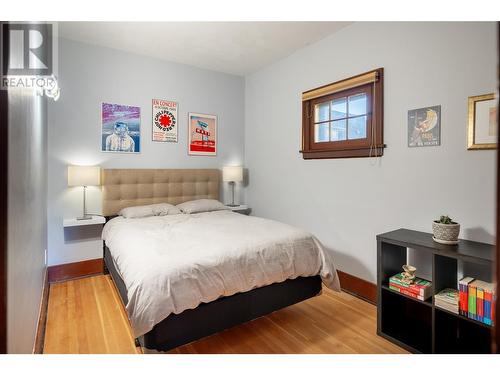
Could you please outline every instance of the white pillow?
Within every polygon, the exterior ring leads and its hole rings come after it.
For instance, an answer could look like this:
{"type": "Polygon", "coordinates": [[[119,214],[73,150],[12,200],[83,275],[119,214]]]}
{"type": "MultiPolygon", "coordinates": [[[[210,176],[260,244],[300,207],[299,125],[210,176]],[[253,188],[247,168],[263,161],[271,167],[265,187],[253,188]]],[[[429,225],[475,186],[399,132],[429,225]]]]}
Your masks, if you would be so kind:
{"type": "Polygon", "coordinates": [[[151,205],[154,215],[159,216],[171,215],[180,214],[182,213],[180,209],[175,206],[171,204],[165,203],[157,203],[159,204],[155,204],[151,205]]]}
{"type": "Polygon", "coordinates": [[[201,199],[195,200],[185,202],[177,205],[176,207],[180,209],[183,213],[190,214],[195,213],[215,211],[222,210],[228,210],[229,208],[222,203],[216,200],[212,199],[201,199]]]}
{"type": "Polygon", "coordinates": [[[119,215],[125,218],[139,218],[153,216],[162,216],[172,214],[180,214],[181,212],[179,209],[172,205],[165,203],[161,203],[157,204],[137,206],[134,206],[125,208],[119,211],[118,215],[119,215]]]}

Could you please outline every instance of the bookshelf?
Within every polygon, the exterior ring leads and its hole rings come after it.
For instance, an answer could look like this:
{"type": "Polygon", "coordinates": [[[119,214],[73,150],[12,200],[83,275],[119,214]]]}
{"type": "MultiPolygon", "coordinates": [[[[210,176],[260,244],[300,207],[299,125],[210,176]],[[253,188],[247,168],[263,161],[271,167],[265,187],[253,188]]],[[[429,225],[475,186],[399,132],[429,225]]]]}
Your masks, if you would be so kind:
{"type": "Polygon", "coordinates": [[[407,264],[408,247],[418,253],[425,252],[424,258],[429,260],[432,271],[432,296],[446,288],[458,289],[459,269],[467,270],[467,276],[489,278],[490,282],[493,265],[494,245],[461,239],[458,245],[444,245],[432,241],[432,234],[405,229],[397,230],[377,235],[377,286],[378,290],[377,313],[377,334],[413,353],[491,353],[492,327],[478,321],[442,309],[434,305],[434,297],[421,301],[389,289],[389,278],[402,271],[402,265],[407,264]]]}

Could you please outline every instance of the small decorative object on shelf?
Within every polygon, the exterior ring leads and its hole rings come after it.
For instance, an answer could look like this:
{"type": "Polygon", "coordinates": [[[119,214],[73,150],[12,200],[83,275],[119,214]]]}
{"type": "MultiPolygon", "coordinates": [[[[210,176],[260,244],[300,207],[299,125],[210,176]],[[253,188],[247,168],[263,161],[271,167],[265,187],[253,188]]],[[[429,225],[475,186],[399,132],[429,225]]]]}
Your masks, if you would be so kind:
{"type": "Polygon", "coordinates": [[[456,223],[447,215],[442,215],[439,220],[434,220],[432,224],[433,234],[433,240],[438,243],[450,245],[454,245],[458,244],[458,238],[460,230],[460,224],[456,223]]]}
{"type": "Polygon", "coordinates": [[[459,282],[459,314],[493,327],[495,316],[494,317],[496,294],[494,284],[475,279],[471,277],[464,277],[459,282]]]}
{"type": "Polygon", "coordinates": [[[402,275],[402,281],[405,283],[412,284],[416,276],[415,274],[417,269],[416,268],[416,267],[409,265],[403,265],[402,267],[404,271],[401,275],[402,275]]]}
{"type": "MultiPolygon", "coordinates": [[[[407,280],[404,275],[402,275],[406,272],[399,273],[389,278],[389,287],[390,289],[410,297],[423,301],[427,300],[431,296],[432,292],[431,288],[432,284],[431,282],[414,276],[414,278],[410,281],[407,280]]],[[[412,267],[416,271],[415,267],[409,266],[412,267]]]]}

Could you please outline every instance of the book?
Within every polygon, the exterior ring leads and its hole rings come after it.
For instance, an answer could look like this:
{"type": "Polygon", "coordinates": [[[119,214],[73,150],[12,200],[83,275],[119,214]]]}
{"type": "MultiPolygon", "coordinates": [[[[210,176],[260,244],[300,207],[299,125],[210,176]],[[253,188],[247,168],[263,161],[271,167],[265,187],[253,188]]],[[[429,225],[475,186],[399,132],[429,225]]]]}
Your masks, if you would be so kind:
{"type": "Polygon", "coordinates": [[[399,287],[393,285],[389,285],[389,288],[404,295],[417,299],[421,301],[424,301],[424,299],[422,296],[415,293],[407,290],[403,288],[399,288],[399,287]]]}
{"type": "Polygon", "coordinates": [[[389,288],[404,294],[418,299],[423,301],[423,300],[427,299],[427,297],[422,295],[418,292],[409,288],[400,286],[400,285],[392,283],[389,283],[389,288]]]}
{"type": "Polygon", "coordinates": [[[430,281],[416,277],[412,282],[408,282],[404,281],[404,278],[401,272],[389,278],[389,281],[392,282],[399,284],[403,286],[411,286],[416,288],[421,289],[429,288],[432,284],[430,281]]]}
{"type": "Polygon", "coordinates": [[[402,288],[407,291],[415,294],[421,296],[423,300],[428,299],[431,295],[432,290],[431,289],[432,284],[430,281],[416,277],[411,283],[404,280],[402,273],[399,273],[389,278],[389,284],[397,287],[402,288]]]}
{"type": "Polygon", "coordinates": [[[389,284],[399,288],[403,288],[414,293],[423,297],[427,297],[425,296],[429,294],[428,293],[426,289],[419,288],[411,285],[407,286],[396,283],[392,281],[390,281],[389,284]]]}
{"type": "Polygon", "coordinates": [[[486,282],[480,280],[476,280],[477,296],[476,304],[477,316],[478,314],[477,320],[489,325],[493,325],[493,321],[492,317],[494,306],[494,298],[495,294],[494,289],[494,284],[486,282]]]}
{"type": "Polygon", "coordinates": [[[454,305],[458,306],[459,293],[456,289],[446,288],[445,288],[435,295],[435,300],[440,301],[454,305]]]}
{"type": "Polygon", "coordinates": [[[495,302],[496,298],[495,291],[493,291],[493,293],[492,298],[493,298],[491,306],[491,325],[494,325],[495,323],[495,302]]]}
{"type": "Polygon", "coordinates": [[[459,310],[460,315],[467,316],[468,316],[468,287],[471,282],[475,279],[471,277],[463,277],[459,282],[460,303],[459,310]]]}
{"type": "Polygon", "coordinates": [[[446,310],[454,313],[459,315],[459,291],[451,288],[446,288],[434,296],[434,304],[439,307],[446,310]]]}
{"type": "Polygon", "coordinates": [[[442,301],[435,301],[435,306],[453,313],[458,315],[459,311],[458,309],[458,305],[453,305],[441,302],[442,301]]]}
{"type": "Polygon", "coordinates": [[[476,318],[476,287],[475,285],[476,281],[472,281],[468,286],[468,317],[475,320],[476,318]]]}
{"type": "Polygon", "coordinates": [[[390,287],[391,285],[396,288],[403,289],[411,293],[415,294],[424,298],[425,299],[429,297],[430,297],[430,291],[427,291],[414,288],[405,286],[403,286],[399,284],[393,283],[392,281],[388,283],[390,287]]]}
{"type": "Polygon", "coordinates": [[[492,306],[491,301],[491,293],[485,292],[484,308],[485,310],[484,323],[490,325],[492,325],[491,314],[491,310],[492,306]]]}
{"type": "Polygon", "coordinates": [[[483,312],[484,306],[483,302],[484,296],[484,290],[482,289],[482,285],[477,284],[476,287],[476,320],[483,322],[484,318],[484,310],[483,312]]]}

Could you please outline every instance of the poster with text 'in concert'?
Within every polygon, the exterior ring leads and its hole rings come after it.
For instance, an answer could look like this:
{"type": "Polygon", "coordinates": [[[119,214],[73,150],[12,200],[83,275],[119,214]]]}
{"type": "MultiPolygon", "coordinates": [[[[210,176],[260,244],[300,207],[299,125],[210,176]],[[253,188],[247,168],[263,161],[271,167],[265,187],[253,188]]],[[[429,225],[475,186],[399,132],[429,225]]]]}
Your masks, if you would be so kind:
{"type": "Polygon", "coordinates": [[[176,102],[156,99],[152,99],[152,140],[155,142],[178,142],[178,132],[177,115],[178,103],[176,102]]]}

